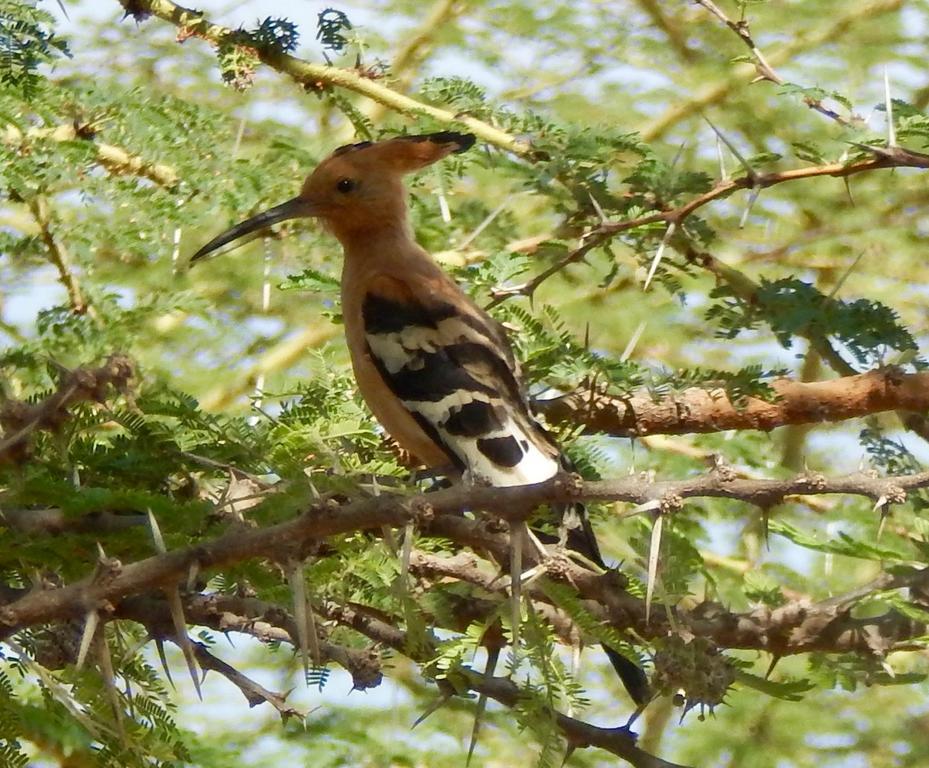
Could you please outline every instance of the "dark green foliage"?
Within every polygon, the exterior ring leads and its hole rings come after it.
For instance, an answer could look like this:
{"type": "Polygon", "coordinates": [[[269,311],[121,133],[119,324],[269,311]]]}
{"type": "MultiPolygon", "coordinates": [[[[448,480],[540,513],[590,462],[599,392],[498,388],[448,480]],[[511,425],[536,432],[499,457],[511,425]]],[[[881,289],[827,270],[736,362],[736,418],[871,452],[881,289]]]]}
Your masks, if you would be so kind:
{"type": "Polygon", "coordinates": [[[332,8],[328,8],[318,13],[316,40],[320,41],[324,49],[341,54],[350,41],[343,32],[352,30],[352,25],[348,17],[343,11],[332,8]]]}
{"type": "Polygon", "coordinates": [[[734,338],[743,331],[756,328],[759,323],[767,323],[781,345],[789,349],[797,336],[832,338],[840,342],[863,368],[883,364],[890,349],[899,353],[915,351],[918,347],[912,335],[900,322],[897,313],[882,303],[869,299],[844,301],[825,295],[810,283],[794,278],[784,278],[772,281],[763,277],[757,291],[748,299],[726,285],[715,289],[711,295],[720,300],[707,311],[706,316],[718,326],[718,334],[724,338],[734,338]]]}
{"type": "Polygon", "coordinates": [[[248,33],[258,46],[265,49],[289,53],[296,49],[299,38],[299,33],[295,24],[287,19],[281,18],[267,17],[260,22],[258,26],[248,33]]]}

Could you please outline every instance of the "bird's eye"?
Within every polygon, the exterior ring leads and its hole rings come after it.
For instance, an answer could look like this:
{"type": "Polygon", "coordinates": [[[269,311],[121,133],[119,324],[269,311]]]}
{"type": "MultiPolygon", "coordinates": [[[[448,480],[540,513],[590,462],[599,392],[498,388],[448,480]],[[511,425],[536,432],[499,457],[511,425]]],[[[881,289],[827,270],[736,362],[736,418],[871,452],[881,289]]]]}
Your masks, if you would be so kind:
{"type": "Polygon", "coordinates": [[[336,185],[337,190],[342,193],[347,193],[353,190],[357,187],[357,182],[354,180],[348,177],[339,179],[336,185]]]}

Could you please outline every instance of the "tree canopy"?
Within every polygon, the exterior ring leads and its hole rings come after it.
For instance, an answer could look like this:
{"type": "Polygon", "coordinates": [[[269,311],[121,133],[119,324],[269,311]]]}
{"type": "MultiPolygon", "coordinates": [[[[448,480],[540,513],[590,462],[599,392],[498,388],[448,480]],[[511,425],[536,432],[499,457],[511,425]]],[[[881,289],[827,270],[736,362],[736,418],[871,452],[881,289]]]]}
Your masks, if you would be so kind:
{"type": "Polygon", "coordinates": [[[383,0],[332,7],[266,3],[188,9],[168,0],[63,3],[0,0],[0,764],[6,766],[465,765],[508,766],[744,766],[925,766],[929,603],[927,283],[929,3],[897,0],[722,0],[553,3],[383,0]],[[579,474],[520,488],[441,487],[390,441],[357,394],[340,325],[338,243],[315,225],[293,221],[191,270],[188,256],[228,225],[294,196],[304,176],[336,147],[351,142],[446,130],[475,134],[477,146],[411,178],[411,221],[418,240],[509,332],[539,415],[569,453],[579,474]],[[506,572],[511,527],[550,503],[585,501],[612,571],[556,550],[528,561],[517,628],[506,572]],[[600,642],[646,667],[656,697],[626,729],[635,707],[611,673],[600,642]]]}

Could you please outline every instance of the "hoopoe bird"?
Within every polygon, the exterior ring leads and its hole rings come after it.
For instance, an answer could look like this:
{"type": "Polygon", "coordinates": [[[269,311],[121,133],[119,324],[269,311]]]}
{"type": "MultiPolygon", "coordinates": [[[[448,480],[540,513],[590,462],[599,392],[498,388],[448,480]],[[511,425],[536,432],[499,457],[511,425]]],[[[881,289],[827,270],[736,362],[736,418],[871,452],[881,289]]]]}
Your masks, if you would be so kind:
{"type": "MultiPolygon", "coordinates": [[[[341,281],[341,304],[348,347],[358,389],[377,420],[399,445],[429,467],[443,471],[462,481],[503,487],[542,482],[572,467],[553,440],[533,416],[517,362],[503,327],[473,302],[414,239],[407,221],[407,198],[402,176],[472,147],[474,135],[441,131],[425,135],[401,136],[378,142],[362,142],[338,148],[309,175],[295,198],[254,216],[214,238],[191,257],[194,262],[243,237],[287,219],[314,217],[339,240],[345,253],[341,281]]],[[[563,519],[552,521],[566,529],[566,545],[605,569],[599,547],[582,504],[556,511],[563,519]]],[[[636,704],[642,705],[649,697],[647,679],[639,666],[605,646],[612,663],[636,704]]]]}

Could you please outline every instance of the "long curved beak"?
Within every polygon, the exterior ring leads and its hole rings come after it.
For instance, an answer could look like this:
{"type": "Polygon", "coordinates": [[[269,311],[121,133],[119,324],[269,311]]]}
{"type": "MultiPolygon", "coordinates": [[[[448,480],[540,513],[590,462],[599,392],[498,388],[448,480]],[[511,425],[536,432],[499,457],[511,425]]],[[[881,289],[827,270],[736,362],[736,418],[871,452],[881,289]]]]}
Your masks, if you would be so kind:
{"type": "Polygon", "coordinates": [[[314,216],[314,212],[311,204],[300,197],[296,197],[288,201],[258,214],[234,226],[211,240],[190,257],[190,264],[199,261],[213,253],[225,245],[283,221],[298,218],[314,216]]]}

